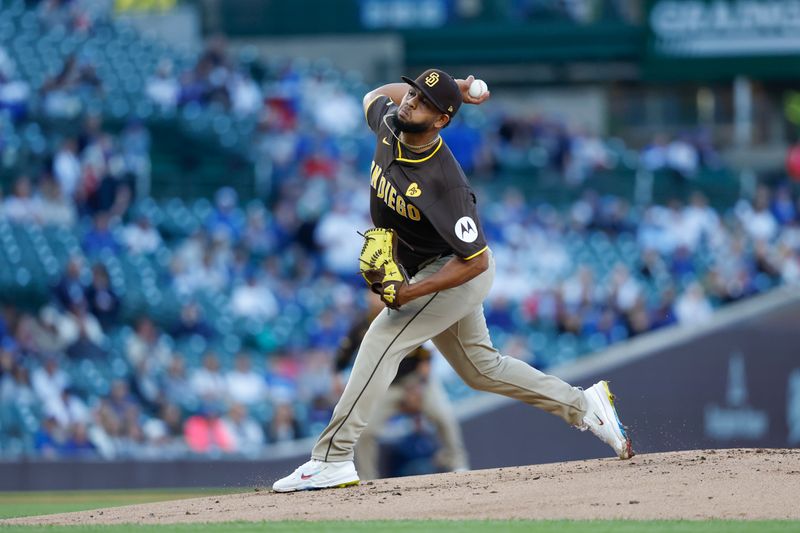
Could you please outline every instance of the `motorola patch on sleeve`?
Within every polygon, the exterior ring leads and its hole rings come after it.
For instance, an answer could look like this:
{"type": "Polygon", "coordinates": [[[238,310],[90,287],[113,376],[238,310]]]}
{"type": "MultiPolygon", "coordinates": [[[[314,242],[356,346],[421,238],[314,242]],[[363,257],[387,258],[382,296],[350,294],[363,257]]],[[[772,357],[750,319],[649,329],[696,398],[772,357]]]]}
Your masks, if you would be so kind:
{"type": "Polygon", "coordinates": [[[478,236],[477,224],[468,216],[464,216],[457,220],[454,228],[456,236],[462,241],[468,243],[474,242],[478,236]]]}

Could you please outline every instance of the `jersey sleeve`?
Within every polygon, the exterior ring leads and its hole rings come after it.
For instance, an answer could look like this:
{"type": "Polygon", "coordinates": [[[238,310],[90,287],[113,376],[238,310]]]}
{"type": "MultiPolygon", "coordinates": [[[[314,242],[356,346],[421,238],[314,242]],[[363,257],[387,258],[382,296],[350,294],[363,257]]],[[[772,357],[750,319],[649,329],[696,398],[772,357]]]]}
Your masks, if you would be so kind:
{"type": "Polygon", "coordinates": [[[384,116],[391,111],[395,110],[397,106],[393,102],[389,97],[383,95],[379,95],[369,102],[365,111],[366,120],[368,125],[373,132],[377,133],[381,125],[384,116]]]}
{"type": "Polygon", "coordinates": [[[483,253],[487,248],[485,237],[477,212],[476,198],[474,192],[468,187],[458,187],[449,191],[438,201],[424,210],[426,216],[439,234],[451,247],[457,255],[463,259],[471,259],[483,253]]]}

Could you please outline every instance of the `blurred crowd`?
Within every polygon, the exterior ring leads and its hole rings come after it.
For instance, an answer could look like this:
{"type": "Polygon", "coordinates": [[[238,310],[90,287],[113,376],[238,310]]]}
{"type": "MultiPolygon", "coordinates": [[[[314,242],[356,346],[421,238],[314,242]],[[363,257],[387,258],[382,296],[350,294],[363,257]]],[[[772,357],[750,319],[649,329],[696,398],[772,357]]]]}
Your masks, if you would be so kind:
{"type": "Polygon", "coordinates": [[[573,187],[590,184],[593,176],[611,171],[641,169],[687,182],[696,178],[702,171],[723,169],[721,158],[711,141],[709,131],[701,129],[686,131],[674,136],[659,134],[641,147],[629,147],[622,139],[601,136],[587,127],[570,123],[562,118],[540,114],[527,114],[518,109],[499,109],[496,113],[478,114],[468,108],[464,117],[458,118],[442,133],[468,173],[484,174],[513,173],[529,174],[533,171],[550,171],[559,176],[561,182],[573,187]]]}
{"type": "Polygon", "coordinates": [[[232,60],[229,55],[225,39],[219,35],[210,39],[205,49],[193,67],[183,72],[176,73],[174,64],[169,58],[165,58],[160,62],[156,71],[146,82],[146,95],[161,108],[169,110],[194,103],[201,105],[217,104],[237,115],[243,116],[260,110],[264,96],[261,88],[253,78],[250,71],[232,60]]]}
{"type": "Polygon", "coordinates": [[[729,211],[720,213],[709,207],[705,196],[696,192],[686,205],[675,199],[667,205],[633,207],[618,197],[600,197],[588,191],[564,213],[546,205],[529,206],[520,195],[510,192],[500,203],[490,206],[483,222],[497,258],[498,276],[487,306],[487,320],[493,331],[505,337],[519,357],[541,366],[560,361],[558,351],[563,347],[567,357],[574,353],[568,346],[546,345],[556,353],[531,353],[531,343],[525,336],[531,329],[554,333],[562,342],[575,341],[588,351],[671,324],[698,324],[708,320],[716,307],[762,292],[780,284],[800,284],[800,203],[785,185],[772,189],[761,187],[752,201],[742,199],[729,211]]]}
{"type": "MultiPolygon", "coordinates": [[[[366,227],[362,199],[342,203],[308,226],[286,224],[278,213],[263,208],[242,210],[232,189],[221,189],[202,229],[172,242],[143,217],[109,231],[110,214],[103,212],[104,238],[96,224],[84,229],[81,252],[70,259],[46,306],[34,311],[6,304],[0,326],[0,405],[27,405],[39,420],[34,436],[36,453],[47,457],[97,453],[103,457],[143,457],[173,453],[259,453],[264,445],[314,435],[327,421],[340,389],[332,367],[335,348],[361,310],[362,287],[340,255],[355,257],[357,239],[334,255],[326,238],[366,227]],[[162,246],[173,252],[164,279],[181,298],[180,316],[168,323],[143,315],[127,325],[121,312],[125,300],[114,292],[100,255],[105,249],[117,254],[150,254],[162,246]],[[211,346],[220,333],[192,297],[205,290],[226,294],[230,316],[260,324],[253,343],[232,354],[218,355],[211,346]],[[123,370],[109,378],[107,390],[73,386],[86,361],[99,367],[115,357],[109,337],[118,337],[123,370]],[[303,335],[276,340],[279,317],[288,313],[303,324],[303,335]],[[213,342],[194,360],[181,353],[181,339],[199,337],[213,342]]],[[[616,197],[600,197],[590,192],[565,209],[528,202],[514,189],[498,200],[482,200],[483,222],[498,264],[497,280],[486,304],[488,325],[503,351],[542,368],[651,330],[675,323],[696,324],[709,320],[714,308],[783,284],[800,284],[800,204],[787,188],[760,188],[753,201],[741,200],[730,212],[718,213],[697,193],[687,205],[678,202],[637,208],[616,197]],[[553,335],[545,344],[535,335],[553,335]]],[[[290,221],[301,204],[290,202],[278,209],[291,210],[290,221]]]]}
{"type": "MultiPolygon", "coordinates": [[[[342,384],[332,366],[337,345],[364,310],[364,287],[354,268],[362,240],[355,231],[370,227],[366,178],[373,141],[363,125],[359,96],[345,91],[342,82],[287,61],[265,82],[230,59],[224,40],[214,38],[190,68],[178,73],[170,57],[161,61],[146,83],[145,97],[161,108],[218,107],[233,116],[256,118],[249,144],[257,180],[267,184],[263,198],[244,202],[233,188],[221,187],[212,199],[194,201],[189,223],[177,228],[168,223],[178,201],[137,197],[137,184],[148,177],[153,140],[145,124],[134,119],[112,133],[99,114],[83,114],[68,134],[41,129],[44,141],[32,173],[20,172],[0,198],[0,240],[38,228],[57,228],[65,242],[75,241],[59,264],[42,303],[5,299],[0,319],[0,453],[8,456],[133,458],[191,454],[262,454],[265,443],[279,444],[315,435],[327,424],[342,384]]],[[[669,172],[689,181],[701,169],[719,167],[719,158],[703,132],[656,138],[641,151],[549,118],[498,112],[481,117],[467,109],[443,134],[468,175],[543,168],[586,191],[569,205],[551,205],[510,186],[498,195],[476,181],[485,233],[499,265],[495,285],[486,303],[487,321],[496,343],[504,352],[543,369],[665,325],[703,323],[717,307],[783,284],[800,284],[800,197],[787,185],[764,187],[726,211],[715,210],[701,193],[663,205],[634,205],[626,198],[591,192],[593,173],[622,166],[669,172]]],[[[62,70],[37,87],[49,116],[67,116],[72,92],[105,90],[88,62],[66,54],[62,70]]],[[[25,125],[34,95],[0,46],[0,124],[25,125]]],[[[91,32],[94,18],[74,18],[73,2],[40,2],[39,16],[49,24],[70,26],[71,31],[91,32]]],[[[451,395],[465,394],[456,377],[439,367],[451,395]]],[[[14,262],[1,253],[2,269],[14,262]]]]}
{"type": "MultiPolygon", "coordinates": [[[[284,442],[307,436],[298,421],[291,402],[276,402],[268,420],[254,418],[249,409],[268,402],[273,395],[265,374],[251,368],[251,354],[243,353],[236,357],[234,367],[228,370],[221,370],[218,358],[211,351],[205,356],[201,367],[188,371],[179,355],[166,352],[161,354],[168,365],[153,383],[146,382],[158,362],[139,361],[137,368],[138,375],[132,380],[116,379],[111,382],[108,393],[101,396],[88,396],[70,385],[70,376],[64,369],[64,361],[54,352],[37,361],[29,352],[23,364],[12,341],[6,341],[0,353],[0,402],[16,405],[17,410],[41,412],[41,417],[29,438],[31,447],[18,450],[6,446],[4,453],[11,455],[33,455],[48,459],[61,457],[144,458],[184,457],[188,454],[262,456],[264,444],[284,442]],[[146,396],[157,389],[156,403],[147,402],[146,396]]],[[[136,353],[135,344],[141,340],[138,336],[131,339],[129,357],[136,353]]]]}
{"type": "MultiPolygon", "coordinates": [[[[245,51],[232,52],[224,36],[212,36],[197,56],[185,56],[162,48],[136,52],[147,59],[125,58],[123,48],[131,37],[105,37],[110,24],[105,11],[89,0],[57,1],[38,1],[37,19],[43,31],[57,27],[67,41],[70,34],[92,35],[100,49],[109,39],[104,54],[78,48],[60,56],[54,45],[40,47],[49,70],[41,81],[20,75],[20,67],[6,48],[0,45],[0,110],[6,109],[14,124],[22,122],[32,109],[50,118],[75,119],[85,113],[97,116],[100,97],[130,111],[145,109],[137,102],[127,107],[114,98],[123,92],[174,118],[176,109],[191,118],[205,110],[239,124],[248,133],[235,141],[253,163],[257,190],[264,196],[279,196],[283,185],[297,175],[332,179],[355,174],[368,163],[372,152],[369,137],[361,124],[360,94],[355,90],[357,75],[343,75],[324,61],[314,65],[302,59],[264,62],[245,51]],[[162,54],[151,68],[152,54],[162,54]]],[[[444,132],[444,137],[468,174],[488,175],[499,172],[552,171],[574,187],[590,181],[594,174],[611,170],[644,168],[655,172],[666,171],[688,180],[703,170],[722,166],[707,131],[688,131],[672,137],[658,134],[647,146],[628,147],[621,139],[605,138],[581,124],[569,124],[562,118],[496,107],[490,111],[465,109],[444,132]]],[[[109,146],[109,139],[101,139],[104,151],[122,150],[126,166],[114,165],[147,184],[150,170],[146,154],[149,147],[148,131],[132,119],[132,139],[127,134],[116,140],[117,147],[109,146]]],[[[68,197],[77,180],[67,177],[62,186],[68,197]]],[[[515,10],[536,10],[535,2],[519,2],[515,10]]],[[[44,144],[40,135],[33,135],[35,142],[27,139],[30,145],[44,144]]],[[[76,167],[69,157],[62,157],[62,163],[76,167]]],[[[78,139],[77,150],[82,152],[84,139],[78,139]]],[[[102,176],[102,169],[92,168],[90,172],[102,176]]],[[[66,138],[64,152],[73,144],[66,138]]],[[[213,130],[228,131],[214,123],[213,130]]]]}
{"type": "Polygon", "coordinates": [[[150,176],[150,134],[141,122],[131,121],[116,136],[103,128],[100,116],[92,115],[87,118],[75,135],[59,136],[53,138],[53,152],[43,159],[42,171],[38,175],[18,174],[3,201],[3,217],[12,222],[22,224],[56,224],[63,227],[73,227],[81,217],[98,215],[95,225],[103,226],[103,218],[124,216],[131,205],[135,183],[143,176],[150,176]]]}
{"type": "MultiPolygon", "coordinates": [[[[24,118],[29,111],[32,96],[38,93],[42,100],[43,108],[50,117],[74,117],[80,112],[83,100],[87,97],[100,97],[103,92],[103,83],[96,73],[94,64],[86,58],[72,53],[67,54],[60,68],[48,73],[41,85],[33,87],[19,76],[18,67],[5,49],[0,49],[0,109],[10,109],[15,119],[24,118]]],[[[26,5],[32,9],[44,32],[54,32],[82,36],[91,33],[97,20],[107,18],[109,7],[108,3],[89,0],[27,0],[26,5]]]]}

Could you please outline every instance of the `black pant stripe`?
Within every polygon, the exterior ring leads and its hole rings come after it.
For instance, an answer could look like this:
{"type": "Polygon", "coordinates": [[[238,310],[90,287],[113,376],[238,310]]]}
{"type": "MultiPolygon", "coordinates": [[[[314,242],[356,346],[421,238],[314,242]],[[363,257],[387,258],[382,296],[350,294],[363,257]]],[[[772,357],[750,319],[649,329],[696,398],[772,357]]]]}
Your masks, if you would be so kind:
{"type": "Polygon", "coordinates": [[[433,300],[439,293],[437,292],[431,297],[429,301],[422,306],[401,329],[387,346],[383,353],[376,364],[373,370],[359,394],[345,417],[329,439],[329,444],[325,456],[326,463],[335,437],[338,432],[343,426],[351,414],[359,400],[365,391],[386,354],[394,343],[407,328],[433,300]]]}

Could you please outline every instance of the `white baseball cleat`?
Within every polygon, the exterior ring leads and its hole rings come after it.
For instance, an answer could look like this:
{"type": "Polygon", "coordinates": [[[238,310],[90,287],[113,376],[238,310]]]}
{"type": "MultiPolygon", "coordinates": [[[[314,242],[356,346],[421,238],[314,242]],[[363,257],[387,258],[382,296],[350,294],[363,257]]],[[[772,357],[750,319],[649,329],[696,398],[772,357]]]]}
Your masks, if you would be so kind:
{"type": "Polygon", "coordinates": [[[275,492],[287,492],[331,488],[340,488],[359,484],[360,480],[356,471],[353,461],[327,462],[312,459],[299,467],[291,474],[275,482],[272,487],[275,492]]]}
{"type": "Polygon", "coordinates": [[[620,421],[614,405],[614,397],[610,390],[606,381],[600,381],[584,391],[587,402],[587,410],[583,420],[583,425],[579,427],[582,431],[588,429],[604,442],[612,447],[620,459],[629,459],[634,456],[631,441],[627,435],[624,427],[620,421]]]}

